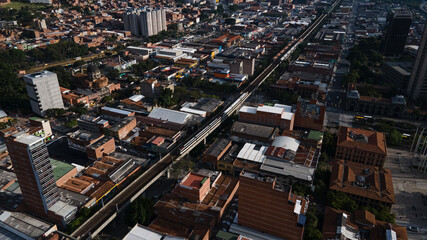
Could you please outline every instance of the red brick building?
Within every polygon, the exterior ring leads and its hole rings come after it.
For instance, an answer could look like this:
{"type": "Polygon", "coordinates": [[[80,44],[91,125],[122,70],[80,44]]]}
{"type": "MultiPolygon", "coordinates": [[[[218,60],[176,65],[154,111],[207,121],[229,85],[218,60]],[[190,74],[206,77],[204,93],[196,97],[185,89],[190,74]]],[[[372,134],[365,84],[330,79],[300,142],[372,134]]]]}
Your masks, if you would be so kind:
{"type": "Polygon", "coordinates": [[[109,136],[112,136],[121,140],[125,138],[136,126],[137,122],[135,117],[128,117],[113,125],[112,127],[108,128],[108,127],[104,129],[105,134],[109,136]]]}
{"type": "Polygon", "coordinates": [[[267,106],[261,105],[257,107],[243,106],[239,111],[239,121],[256,124],[267,126],[275,127],[279,127],[281,129],[292,130],[294,125],[294,120],[295,116],[292,112],[292,107],[286,105],[276,104],[273,106],[267,106]]]}
{"type": "Polygon", "coordinates": [[[208,240],[212,238],[212,230],[216,224],[220,223],[225,211],[229,206],[237,191],[239,186],[239,180],[235,178],[219,173],[214,173],[206,170],[202,170],[198,173],[189,173],[174,190],[173,192],[165,195],[155,204],[156,219],[149,225],[149,228],[164,234],[192,239],[208,240]]]}
{"type": "Polygon", "coordinates": [[[175,193],[187,199],[192,202],[201,202],[207,194],[210,189],[210,178],[206,177],[206,176],[190,172],[182,179],[180,184],[174,189],[174,193],[175,193]]]}
{"type": "Polygon", "coordinates": [[[318,130],[319,131],[323,131],[324,120],[326,112],[326,106],[323,104],[321,104],[314,100],[308,102],[303,101],[299,101],[297,105],[297,110],[295,114],[295,122],[294,126],[301,128],[318,130]]]}
{"type": "Polygon", "coordinates": [[[342,159],[347,161],[359,163],[364,164],[368,166],[383,167],[386,159],[387,153],[386,139],[384,133],[354,128],[344,127],[340,127],[338,137],[336,155],[334,156],[338,159],[342,159]]]}
{"type": "Polygon", "coordinates": [[[203,156],[203,161],[208,163],[212,165],[212,166],[216,166],[218,161],[221,159],[231,146],[232,144],[231,140],[220,138],[211,145],[206,151],[203,156]]]}
{"type": "Polygon", "coordinates": [[[247,172],[242,172],[240,176],[239,198],[238,209],[238,224],[247,227],[273,235],[282,238],[290,240],[302,240],[305,221],[305,216],[308,206],[308,201],[304,198],[295,195],[290,191],[285,190],[276,180],[276,178],[268,177],[263,177],[259,175],[247,172]]]}
{"type": "Polygon", "coordinates": [[[97,160],[104,156],[109,154],[115,151],[115,143],[114,138],[105,136],[104,137],[86,147],[86,151],[88,158],[93,160],[97,160]]]}

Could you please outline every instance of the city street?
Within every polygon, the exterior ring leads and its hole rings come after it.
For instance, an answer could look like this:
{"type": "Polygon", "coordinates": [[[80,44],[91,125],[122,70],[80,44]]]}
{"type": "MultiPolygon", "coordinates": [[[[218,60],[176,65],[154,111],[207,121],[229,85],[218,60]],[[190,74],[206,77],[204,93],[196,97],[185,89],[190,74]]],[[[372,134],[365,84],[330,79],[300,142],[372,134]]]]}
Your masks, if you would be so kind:
{"type": "Polygon", "coordinates": [[[385,166],[385,168],[391,169],[394,188],[395,199],[396,203],[392,206],[392,211],[396,216],[396,224],[404,226],[414,226],[420,228],[419,232],[413,232],[408,230],[408,235],[409,239],[427,239],[427,197],[425,193],[427,192],[427,174],[412,167],[412,155],[407,151],[388,147],[388,157],[385,166]]]}

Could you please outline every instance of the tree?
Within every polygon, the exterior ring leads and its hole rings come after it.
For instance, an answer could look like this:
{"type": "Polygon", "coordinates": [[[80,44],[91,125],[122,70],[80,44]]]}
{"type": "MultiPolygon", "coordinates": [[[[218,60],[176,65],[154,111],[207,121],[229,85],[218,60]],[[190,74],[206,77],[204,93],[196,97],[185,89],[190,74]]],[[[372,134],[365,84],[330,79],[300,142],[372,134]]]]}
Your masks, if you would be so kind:
{"type": "Polygon", "coordinates": [[[401,133],[397,130],[393,128],[389,134],[388,133],[386,140],[387,138],[387,143],[392,145],[396,145],[396,146],[401,144],[402,142],[402,133],[401,133]]]}
{"type": "Polygon", "coordinates": [[[75,89],[76,87],[73,81],[73,77],[70,71],[68,71],[62,66],[56,66],[48,69],[48,70],[56,73],[58,78],[59,85],[65,88],[75,89]]]}
{"type": "Polygon", "coordinates": [[[46,111],[46,116],[50,118],[56,118],[61,117],[67,112],[64,109],[60,108],[52,108],[47,110],[46,111]]]}
{"type": "Polygon", "coordinates": [[[159,100],[159,104],[164,107],[169,107],[177,103],[175,101],[173,98],[173,93],[171,89],[167,88],[165,88],[160,95],[159,100]]]}
{"type": "Polygon", "coordinates": [[[133,226],[138,223],[144,225],[148,225],[148,224],[154,216],[154,203],[150,199],[142,198],[144,197],[140,197],[130,204],[126,211],[126,221],[129,226],[133,226]]]}
{"type": "Polygon", "coordinates": [[[239,9],[238,5],[231,5],[230,7],[229,5],[229,10],[232,12],[234,12],[238,10],[239,9]]]}
{"type": "Polygon", "coordinates": [[[307,240],[319,240],[323,239],[321,231],[319,229],[319,220],[317,216],[316,215],[316,211],[315,207],[311,203],[306,214],[306,223],[304,229],[304,239],[307,240]]]}
{"type": "Polygon", "coordinates": [[[336,209],[343,210],[350,212],[353,212],[358,209],[358,205],[355,200],[351,199],[346,193],[338,191],[329,191],[328,194],[328,199],[332,207],[336,209]]]}
{"type": "Polygon", "coordinates": [[[230,25],[235,25],[236,21],[236,19],[232,18],[228,18],[225,20],[225,24],[230,25]]]}
{"type": "Polygon", "coordinates": [[[328,163],[329,162],[328,153],[327,155],[326,151],[323,151],[320,156],[319,161],[324,163],[328,163]]]}
{"type": "Polygon", "coordinates": [[[81,115],[87,113],[88,110],[87,109],[83,103],[79,103],[69,108],[69,110],[76,113],[81,115]]]}
{"type": "Polygon", "coordinates": [[[112,101],[112,97],[110,96],[104,96],[101,101],[102,103],[106,103],[112,101]]]}
{"type": "Polygon", "coordinates": [[[327,130],[324,134],[323,139],[322,149],[326,152],[328,156],[334,157],[335,156],[337,141],[337,135],[332,133],[328,131],[327,130]]]}
{"type": "Polygon", "coordinates": [[[75,67],[76,68],[81,66],[84,65],[85,62],[83,60],[79,60],[73,63],[73,67],[75,67]]]}
{"type": "Polygon", "coordinates": [[[109,71],[107,75],[109,77],[107,78],[114,79],[118,79],[120,75],[120,71],[116,69],[113,69],[109,71]]]}

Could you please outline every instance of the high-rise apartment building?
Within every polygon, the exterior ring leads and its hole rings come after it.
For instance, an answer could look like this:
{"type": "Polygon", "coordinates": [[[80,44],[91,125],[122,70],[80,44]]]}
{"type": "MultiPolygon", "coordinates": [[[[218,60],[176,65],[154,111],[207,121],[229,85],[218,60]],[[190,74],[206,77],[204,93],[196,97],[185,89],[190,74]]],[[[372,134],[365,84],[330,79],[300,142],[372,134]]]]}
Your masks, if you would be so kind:
{"type": "Polygon", "coordinates": [[[306,217],[305,216],[309,203],[307,199],[294,194],[279,183],[275,177],[268,177],[248,172],[242,172],[240,176],[239,190],[238,215],[238,226],[231,226],[231,229],[235,229],[242,232],[246,228],[251,228],[283,239],[294,240],[302,240],[306,217]]]}
{"type": "Polygon", "coordinates": [[[46,110],[54,108],[64,108],[64,106],[59,86],[58,79],[56,73],[46,71],[24,75],[24,79],[26,86],[27,91],[30,101],[33,112],[41,116],[46,116],[46,110]]]}
{"type": "Polygon", "coordinates": [[[132,35],[137,36],[150,36],[155,35],[164,30],[167,30],[166,23],[166,13],[165,9],[157,9],[145,8],[143,9],[133,10],[129,12],[123,14],[124,27],[126,31],[131,31],[132,35]]]}
{"type": "Polygon", "coordinates": [[[387,31],[383,45],[383,51],[386,56],[391,56],[403,53],[410,26],[412,21],[412,15],[408,10],[404,9],[394,9],[390,11],[388,18],[389,25],[388,26],[387,31]]]}
{"type": "Polygon", "coordinates": [[[427,22],[425,25],[424,31],[419,47],[417,55],[413,69],[411,75],[407,90],[407,94],[410,98],[414,100],[418,98],[423,95],[427,95],[427,22]]]}
{"type": "Polygon", "coordinates": [[[16,174],[21,190],[25,206],[27,210],[42,218],[45,218],[53,222],[63,225],[71,220],[77,211],[76,207],[67,204],[61,201],[50,161],[46,144],[43,138],[32,135],[28,135],[23,132],[19,132],[6,138],[7,148],[11,158],[14,170],[16,174]]]}

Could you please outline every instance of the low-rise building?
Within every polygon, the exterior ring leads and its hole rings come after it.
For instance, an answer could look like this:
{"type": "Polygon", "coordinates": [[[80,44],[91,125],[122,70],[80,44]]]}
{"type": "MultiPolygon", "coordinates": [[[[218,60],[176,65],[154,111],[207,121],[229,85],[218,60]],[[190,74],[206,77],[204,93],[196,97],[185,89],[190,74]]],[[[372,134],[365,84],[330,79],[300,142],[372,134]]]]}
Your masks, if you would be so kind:
{"type": "Polygon", "coordinates": [[[114,121],[119,121],[125,118],[135,116],[135,113],[133,112],[123,110],[106,106],[101,108],[102,116],[103,119],[114,121]]]}
{"type": "Polygon", "coordinates": [[[45,237],[58,230],[56,225],[42,220],[28,214],[21,212],[15,212],[0,210],[0,239],[6,239],[4,240],[13,239],[41,239],[45,237]]]}
{"type": "Polygon", "coordinates": [[[344,127],[340,127],[338,135],[337,146],[335,157],[346,161],[364,164],[365,166],[383,167],[386,159],[387,153],[387,148],[385,134],[380,132],[354,128],[344,127]]]}
{"type": "Polygon", "coordinates": [[[162,92],[166,89],[170,89],[173,93],[174,91],[174,84],[171,82],[161,82],[156,79],[152,78],[141,82],[140,86],[141,88],[140,90],[142,95],[148,98],[152,98],[159,97],[162,92]]]}
{"type": "Polygon", "coordinates": [[[211,239],[212,231],[215,225],[219,223],[239,187],[239,180],[235,178],[216,172],[202,170],[197,173],[189,173],[175,188],[173,192],[162,197],[155,205],[156,218],[149,226],[149,228],[164,234],[187,238],[190,239],[196,238],[206,240],[211,239]]]}
{"type": "Polygon", "coordinates": [[[186,125],[193,118],[193,114],[173,110],[169,109],[156,107],[152,111],[147,117],[152,118],[179,124],[182,125],[186,125]]]}
{"type": "Polygon", "coordinates": [[[261,105],[257,107],[243,106],[239,111],[239,120],[243,122],[257,124],[266,126],[277,127],[281,129],[285,129],[292,130],[294,125],[294,120],[295,116],[292,112],[292,107],[287,105],[275,104],[273,107],[269,106],[261,105]]]}
{"type": "Polygon", "coordinates": [[[82,130],[77,130],[77,131],[70,133],[67,134],[68,146],[73,149],[75,149],[79,151],[86,152],[86,147],[96,142],[102,138],[104,136],[101,134],[93,133],[82,130]]]}
{"type": "Polygon", "coordinates": [[[352,90],[347,93],[345,101],[345,109],[349,111],[388,116],[401,116],[405,112],[406,106],[406,101],[403,95],[397,95],[391,98],[387,98],[366,96],[361,96],[357,90],[352,90]]]}
{"type": "Polygon", "coordinates": [[[353,213],[349,213],[345,211],[334,209],[330,207],[326,207],[325,209],[322,233],[324,239],[389,239],[407,240],[408,239],[406,227],[390,223],[379,221],[373,214],[366,210],[358,210],[353,213]]]}
{"type": "Polygon", "coordinates": [[[363,164],[346,161],[338,159],[333,162],[331,177],[330,189],[343,192],[349,195],[352,199],[356,200],[359,205],[375,207],[382,205],[390,207],[395,203],[393,184],[390,170],[377,167],[369,167],[363,164]]]}
{"type": "Polygon", "coordinates": [[[80,130],[82,130],[93,133],[103,133],[103,129],[109,125],[108,121],[103,119],[100,117],[95,117],[88,115],[81,115],[80,118],[77,119],[78,126],[80,130]]]}
{"type": "Polygon", "coordinates": [[[105,155],[107,155],[115,151],[115,143],[114,138],[105,136],[104,136],[92,144],[91,144],[86,147],[86,153],[88,158],[94,160],[98,160],[105,155]]]}
{"type": "Polygon", "coordinates": [[[137,125],[136,118],[134,117],[127,117],[113,125],[109,128],[105,128],[104,131],[107,136],[112,136],[120,140],[124,139],[136,126],[137,125]]]}
{"type": "Polygon", "coordinates": [[[231,146],[232,144],[231,140],[226,139],[222,138],[219,138],[206,150],[203,156],[203,161],[207,163],[214,168],[216,168],[218,161],[221,159],[231,146]]]}
{"type": "Polygon", "coordinates": [[[297,108],[295,113],[295,117],[294,126],[305,129],[311,129],[321,131],[323,131],[324,121],[326,113],[326,106],[313,100],[309,102],[303,101],[298,101],[297,108]]]}
{"type": "Polygon", "coordinates": [[[279,132],[279,128],[260,125],[247,123],[237,121],[233,123],[231,130],[231,136],[230,138],[234,141],[238,142],[251,143],[260,145],[264,145],[271,144],[274,140],[279,132]]]}

